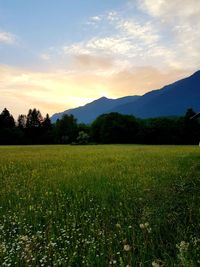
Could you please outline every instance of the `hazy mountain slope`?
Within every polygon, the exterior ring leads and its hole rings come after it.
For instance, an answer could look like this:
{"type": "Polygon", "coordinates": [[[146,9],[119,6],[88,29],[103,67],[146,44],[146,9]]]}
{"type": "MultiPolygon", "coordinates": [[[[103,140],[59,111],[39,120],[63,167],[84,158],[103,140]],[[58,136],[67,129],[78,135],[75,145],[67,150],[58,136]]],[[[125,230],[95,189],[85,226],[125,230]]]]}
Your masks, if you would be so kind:
{"type": "Polygon", "coordinates": [[[90,123],[94,120],[101,114],[109,112],[109,111],[117,106],[129,103],[130,102],[132,103],[138,99],[139,99],[139,96],[127,96],[122,98],[114,99],[109,99],[105,97],[100,98],[94,101],[83,106],[72,109],[67,110],[63,112],[54,114],[51,118],[51,121],[54,122],[65,114],[73,114],[76,119],[77,117],[78,122],[90,123]]]}
{"type": "Polygon", "coordinates": [[[137,101],[130,103],[121,105],[110,110],[125,114],[132,114],[138,117],[144,118],[153,117],[165,116],[178,115],[183,115],[188,108],[192,107],[196,111],[200,111],[200,70],[195,73],[187,78],[178,81],[174,83],[164,87],[159,90],[155,90],[147,93],[141,97],[137,101]]]}
{"type": "Polygon", "coordinates": [[[60,113],[54,114],[51,119],[53,123],[54,122],[65,114],[73,114],[77,118],[78,122],[90,123],[94,120],[100,115],[104,113],[114,112],[118,112],[124,114],[131,114],[137,117],[144,118],[156,117],[163,116],[168,116],[181,115],[185,114],[186,110],[191,107],[196,111],[200,111],[200,71],[198,71],[189,77],[188,77],[166,86],[158,90],[155,90],[147,93],[142,96],[129,96],[116,99],[109,99],[105,97],[100,98],[92,102],[78,108],[70,109],[60,113]]]}

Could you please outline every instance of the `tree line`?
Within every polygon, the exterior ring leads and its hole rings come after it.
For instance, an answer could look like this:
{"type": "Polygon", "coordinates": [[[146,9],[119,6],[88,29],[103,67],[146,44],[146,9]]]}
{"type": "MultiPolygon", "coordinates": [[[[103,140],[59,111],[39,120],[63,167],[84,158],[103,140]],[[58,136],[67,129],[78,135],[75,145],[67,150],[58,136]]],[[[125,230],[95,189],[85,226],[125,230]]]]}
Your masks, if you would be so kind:
{"type": "Polygon", "coordinates": [[[200,123],[196,120],[191,120],[191,118],[195,113],[192,109],[188,109],[185,115],[181,117],[165,117],[145,119],[140,119],[130,115],[124,115],[117,113],[111,113],[100,115],[93,123],[89,125],[77,123],[76,118],[72,115],[65,115],[52,124],[48,114],[44,118],[40,111],[34,108],[29,110],[27,115],[20,114],[16,122],[6,107],[0,114],[0,145],[13,145],[44,144],[86,144],[90,143],[99,144],[118,144],[116,143],[127,144],[135,143],[142,144],[198,144],[200,140],[200,123]]]}

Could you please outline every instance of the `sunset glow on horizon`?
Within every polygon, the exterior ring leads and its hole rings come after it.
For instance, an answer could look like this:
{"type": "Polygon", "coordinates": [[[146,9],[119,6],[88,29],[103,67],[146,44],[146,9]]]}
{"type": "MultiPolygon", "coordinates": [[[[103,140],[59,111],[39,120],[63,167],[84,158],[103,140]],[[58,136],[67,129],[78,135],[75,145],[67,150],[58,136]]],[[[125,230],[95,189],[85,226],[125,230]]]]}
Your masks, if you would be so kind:
{"type": "Polygon", "coordinates": [[[200,45],[200,1],[194,0],[176,0],[172,1],[162,0],[157,1],[149,0],[106,0],[98,1],[84,0],[66,1],[46,0],[42,1],[32,0],[28,1],[24,0],[8,1],[0,0],[0,88],[1,92],[0,103],[0,113],[6,106],[15,117],[19,114],[27,114],[28,109],[36,107],[45,115],[47,113],[51,114],[85,104],[103,96],[110,98],[116,98],[129,95],[142,95],[151,90],[158,89],[165,85],[187,76],[200,69],[200,59],[199,55],[200,45]]]}

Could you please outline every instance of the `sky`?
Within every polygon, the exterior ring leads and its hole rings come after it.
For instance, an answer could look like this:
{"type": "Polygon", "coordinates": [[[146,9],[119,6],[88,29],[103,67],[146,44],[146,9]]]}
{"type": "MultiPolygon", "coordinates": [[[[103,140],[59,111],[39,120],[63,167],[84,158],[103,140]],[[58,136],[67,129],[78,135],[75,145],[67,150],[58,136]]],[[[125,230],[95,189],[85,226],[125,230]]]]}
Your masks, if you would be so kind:
{"type": "Polygon", "coordinates": [[[129,95],[142,95],[151,90],[160,88],[165,85],[187,76],[200,69],[200,0],[194,0],[72,0],[0,0],[0,113],[6,106],[16,119],[19,114],[27,114],[28,110],[35,107],[41,111],[44,116],[47,112],[51,115],[58,112],[85,104],[103,96],[110,98],[116,98],[129,95]]]}

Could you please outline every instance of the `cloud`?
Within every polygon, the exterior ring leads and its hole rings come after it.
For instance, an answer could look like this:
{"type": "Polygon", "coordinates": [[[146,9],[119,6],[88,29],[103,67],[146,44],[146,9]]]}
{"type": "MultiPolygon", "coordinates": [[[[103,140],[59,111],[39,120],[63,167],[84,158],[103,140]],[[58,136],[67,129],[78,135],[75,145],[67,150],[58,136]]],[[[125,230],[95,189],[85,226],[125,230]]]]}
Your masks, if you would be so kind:
{"type": "Polygon", "coordinates": [[[9,32],[0,32],[0,44],[12,44],[16,43],[16,36],[13,34],[9,32]]]}
{"type": "Polygon", "coordinates": [[[139,7],[150,15],[154,17],[159,17],[163,19],[164,20],[171,21],[178,18],[179,19],[184,20],[190,18],[195,19],[199,19],[200,6],[200,2],[197,0],[176,0],[172,1],[164,0],[156,0],[158,1],[150,0],[139,0],[138,3],[139,3],[139,7]]]}
{"type": "Polygon", "coordinates": [[[45,60],[46,61],[50,60],[51,56],[50,55],[46,53],[43,53],[39,55],[41,59],[45,60]]]}
{"type": "Polygon", "coordinates": [[[0,65],[0,92],[1,96],[0,103],[0,110],[6,107],[14,114],[15,119],[19,113],[26,113],[29,108],[37,107],[43,114],[47,113],[52,114],[56,112],[86,104],[104,95],[111,98],[122,97],[120,96],[129,95],[142,94],[152,89],[158,88],[190,74],[187,70],[182,70],[163,72],[151,67],[137,67],[116,72],[109,69],[108,70],[90,71],[86,72],[79,69],[76,71],[68,71],[62,70],[55,72],[36,72],[24,69],[23,69],[0,65]]]}
{"type": "Polygon", "coordinates": [[[27,109],[34,106],[39,109],[44,113],[48,113],[52,114],[61,110],[70,108],[84,104],[93,100],[97,97],[100,97],[102,92],[106,88],[103,84],[103,77],[97,74],[89,75],[91,74],[63,70],[55,72],[36,72],[25,69],[17,68],[1,65],[0,68],[0,91],[1,95],[0,104],[0,111],[6,106],[16,117],[20,113],[25,113],[27,109]]]}
{"type": "Polygon", "coordinates": [[[196,69],[200,67],[200,55],[199,57],[200,45],[199,41],[200,39],[200,1],[196,0],[176,0],[172,1],[162,0],[155,1],[151,0],[138,0],[139,8],[150,16],[150,19],[154,21],[154,25],[160,30],[160,35],[162,35],[163,40],[162,44],[169,50],[171,50],[171,56],[173,53],[173,57],[171,59],[171,65],[175,66],[182,68],[186,66],[191,69],[196,69]]]}
{"type": "Polygon", "coordinates": [[[132,45],[129,40],[125,39],[127,38],[123,38],[120,36],[112,36],[114,37],[95,38],[92,39],[86,44],[87,48],[91,50],[97,52],[95,53],[101,52],[104,54],[126,54],[131,50],[132,46],[132,45]]]}
{"type": "Polygon", "coordinates": [[[92,19],[90,20],[97,21],[101,21],[101,17],[99,16],[94,16],[90,18],[92,19]]]}
{"type": "Polygon", "coordinates": [[[99,52],[103,55],[120,54],[124,54],[128,52],[131,48],[132,46],[130,42],[120,36],[111,36],[109,37],[105,37],[101,38],[95,37],[87,41],[73,44],[73,45],[63,47],[63,51],[67,54],[76,55],[83,54],[87,54],[98,55],[99,52]]]}
{"type": "MultiPolygon", "coordinates": [[[[113,71],[119,71],[136,66],[141,67],[150,64],[155,68],[160,68],[165,70],[170,69],[184,69],[195,70],[200,67],[200,59],[199,55],[200,45],[199,41],[200,37],[200,21],[193,22],[199,13],[198,6],[196,11],[193,5],[188,1],[178,1],[180,0],[170,1],[164,0],[156,2],[152,0],[138,0],[138,11],[142,19],[138,19],[138,16],[124,12],[118,12],[114,11],[105,13],[97,17],[102,19],[99,22],[99,34],[83,41],[62,46],[62,50],[66,56],[77,59],[79,65],[82,58],[96,57],[101,58],[111,57],[113,61],[113,71]],[[179,11],[174,13],[175,4],[179,4],[176,7],[179,11]],[[148,16],[141,13],[148,13],[148,16]],[[172,24],[172,17],[174,19],[172,24]]],[[[90,67],[92,61],[85,61],[90,67]]],[[[135,9],[135,2],[133,0],[135,9]]],[[[90,25],[89,28],[94,26],[90,25]]],[[[200,6],[200,1],[198,5],[200,6]]],[[[97,65],[93,67],[98,67],[97,65]]]]}
{"type": "Polygon", "coordinates": [[[86,25],[93,25],[91,26],[95,27],[101,22],[102,18],[102,16],[94,16],[90,17],[86,23],[86,25]]]}
{"type": "Polygon", "coordinates": [[[158,89],[164,86],[182,78],[188,75],[188,70],[173,70],[163,71],[147,66],[145,67],[136,67],[129,70],[125,70],[110,76],[109,82],[109,86],[110,90],[115,92],[115,96],[131,95],[135,94],[137,95],[141,95],[153,89],[158,89]]]}
{"type": "Polygon", "coordinates": [[[120,30],[122,34],[129,38],[130,40],[140,42],[144,42],[148,44],[156,42],[159,38],[159,36],[157,33],[157,31],[149,21],[141,23],[142,22],[137,22],[136,19],[132,18],[125,18],[118,13],[116,12],[110,12],[107,16],[107,20],[111,22],[111,23],[114,27],[115,28],[120,30]]]}
{"type": "MultiPolygon", "coordinates": [[[[66,43],[57,47],[48,48],[41,53],[36,53],[51,70],[42,72],[5,66],[0,66],[0,90],[1,94],[0,109],[12,102],[15,114],[21,113],[24,107],[28,108],[32,105],[51,114],[66,109],[82,105],[104,95],[113,98],[127,95],[142,94],[148,91],[159,88],[167,84],[189,75],[200,67],[200,58],[199,54],[200,48],[200,1],[190,0],[157,0],[129,0],[128,8],[116,11],[107,12],[89,18],[84,38],[80,41],[66,43]],[[129,6],[133,3],[133,8],[129,6]]],[[[10,43],[4,34],[4,42],[10,43]]],[[[14,41],[16,37],[11,34],[10,39],[14,41]]],[[[0,34],[0,44],[2,38],[0,34]]]]}
{"type": "Polygon", "coordinates": [[[133,57],[139,54],[141,50],[145,49],[150,45],[154,44],[159,38],[157,32],[149,22],[141,24],[132,19],[123,18],[123,16],[116,12],[109,12],[107,15],[107,13],[103,16],[101,16],[102,28],[105,27],[102,25],[107,24],[107,30],[109,29],[110,35],[106,32],[101,34],[103,36],[96,36],[88,40],[71,44],[72,45],[66,45],[62,48],[65,54],[70,55],[77,55],[81,54],[94,55],[104,55],[129,57],[133,57]]]}
{"type": "Polygon", "coordinates": [[[100,57],[87,54],[79,54],[74,56],[74,61],[75,65],[79,64],[78,65],[84,68],[90,69],[94,68],[97,69],[101,69],[105,70],[111,68],[113,66],[113,62],[112,58],[106,57],[100,57]]]}

